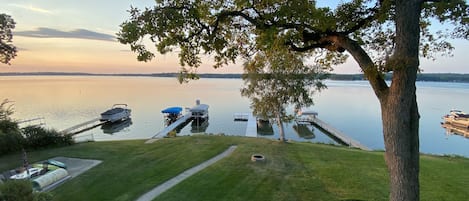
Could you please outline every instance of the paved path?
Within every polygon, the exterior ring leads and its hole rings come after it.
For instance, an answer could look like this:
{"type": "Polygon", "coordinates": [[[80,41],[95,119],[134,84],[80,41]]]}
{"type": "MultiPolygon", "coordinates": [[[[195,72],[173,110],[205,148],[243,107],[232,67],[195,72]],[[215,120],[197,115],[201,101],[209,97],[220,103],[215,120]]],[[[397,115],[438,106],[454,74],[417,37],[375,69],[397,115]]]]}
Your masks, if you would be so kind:
{"type": "Polygon", "coordinates": [[[186,179],[191,176],[209,166],[215,163],[225,157],[231,154],[231,153],[238,147],[234,145],[232,146],[231,146],[226,150],[222,153],[192,168],[187,170],[175,177],[154,188],[148,192],[138,198],[137,201],[150,201],[161,194],[162,193],[176,185],[185,179],[186,179]]]}

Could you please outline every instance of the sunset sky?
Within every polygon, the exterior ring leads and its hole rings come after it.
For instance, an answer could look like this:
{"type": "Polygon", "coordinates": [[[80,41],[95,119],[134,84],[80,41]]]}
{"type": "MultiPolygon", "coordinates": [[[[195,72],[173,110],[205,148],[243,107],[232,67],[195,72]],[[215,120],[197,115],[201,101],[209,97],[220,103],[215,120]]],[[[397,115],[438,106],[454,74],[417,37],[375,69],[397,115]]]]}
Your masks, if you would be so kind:
{"type": "MultiPolygon", "coordinates": [[[[11,65],[0,64],[0,72],[77,72],[100,73],[146,73],[175,72],[180,69],[176,54],[158,55],[153,61],[146,63],[136,61],[136,54],[129,51],[129,47],[116,42],[115,35],[119,30],[119,25],[129,17],[127,10],[132,6],[142,8],[154,5],[154,0],[135,0],[131,1],[119,0],[84,0],[74,1],[52,0],[0,0],[0,13],[5,13],[12,16],[16,23],[13,42],[19,51],[17,57],[11,61],[11,65]]],[[[469,73],[469,42],[461,40],[451,41],[455,47],[454,57],[442,57],[434,61],[421,59],[421,68],[427,73],[444,72],[469,73]]],[[[211,56],[202,56],[205,60],[198,72],[203,73],[242,73],[241,64],[233,64],[218,70],[212,69],[211,56]]],[[[335,68],[335,73],[359,73],[359,66],[350,58],[347,63],[335,68]]],[[[319,6],[326,6],[325,2],[331,1],[318,1],[319,6]]]]}

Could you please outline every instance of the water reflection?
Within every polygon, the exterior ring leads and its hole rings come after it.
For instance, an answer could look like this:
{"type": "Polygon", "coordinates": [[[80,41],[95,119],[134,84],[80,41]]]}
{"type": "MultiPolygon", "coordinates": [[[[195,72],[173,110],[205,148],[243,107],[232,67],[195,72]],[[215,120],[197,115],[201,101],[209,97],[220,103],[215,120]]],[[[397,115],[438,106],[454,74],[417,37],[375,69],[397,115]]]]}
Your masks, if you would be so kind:
{"type": "Polygon", "coordinates": [[[446,134],[446,136],[455,135],[459,135],[469,139],[469,128],[465,127],[454,126],[454,125],[447,123],[441,123],[442,127],[445,128],[446,134]]]}
{"type": "Polygon", "coordinates": [[[274,133],[273,129],[272,124],[269,120],[259,119],[257,121],[257,134],[260,135],[274,135],[274,133]]]}
{"type": "Polygon", "coordinates": [[[106,123],[101,126],[101,128],[105,134],[113,134],[119,132],[128,127],[131,125],[132,125],[132,119],[130,118],[128,118],[122,121],[112,122],[110,122],[106,123]]]}
{"type": "Polygon", "coordinates": [[[206,132],[207,129],[209,125],[208,117],[207,119],[199,118],[197,118],[193,120],[191,124],[191,133],[201,133],[206,132]]]}
{"type": "MultiPolygon", "coordinates": [[[[109,140],[142,139],[150,138],[166,127],[161,110],[173,105],[192,106],[195,99],[199,99],[210,105],[210,124],[206,129],[206,133],[222,133],[228,135],[245,135],[247,122],[233,121],[233,114],[241,112],[251,112],[249,100],[240,96],[240,89],[243,85],[242,79],[202,79],[181,85],[173,78],[119,77],[110,77],[24,76],[0,77],[0,94],[5,98],[15,101],[15,112],[11,118],[20,120],[44,117],[47,127],[62,130],[97,117],[113,103],[120,102],[132,105],[132,125],[121,130],[124,134],[115,133],[112,135],[104,134],[102,129],[98,127],[79,135],[96,141],[109,140]]],[[[322,119],[361,143],[375,149],[384,149],[380,107],[375,95],[367,82],[363,81],[327,81],[328,89],[314,96],[315,104],[311,109],[317,111],[322,119]]],[[[469,83],[441,83],[417,82],[419,110],[421,116],[420,127],[420,151],[424,153],[469,155],[469,140],[461,140],[459,135],[446,136],[441,124],[441,114],[447,113],[450,108],[458,108],[468,111],[469,83]]],[[[319,129],[314,130],[314,138],[310,140],[299,137],[292,124],[285,124],[286,137],[291,140],[333,143],[331,139],[319,129]]],[[[279,127],[272,123],[273,133],[262,137],[278,139],[279,127]]],[[[179,135],[191,135],[192,126],[188,125],[181,129],[179,135]]],[[[292,106],[288,111],[294,111],[292,106]]]]}
{"type": "Polygon", "coordinates": [[[315,138],[314,129],[311,125],[305,124],[300,124],[296,123],[298,124],[293,125],[293,128],[298,135],[300,137],[306,139],[313,139],[315,138]]]}

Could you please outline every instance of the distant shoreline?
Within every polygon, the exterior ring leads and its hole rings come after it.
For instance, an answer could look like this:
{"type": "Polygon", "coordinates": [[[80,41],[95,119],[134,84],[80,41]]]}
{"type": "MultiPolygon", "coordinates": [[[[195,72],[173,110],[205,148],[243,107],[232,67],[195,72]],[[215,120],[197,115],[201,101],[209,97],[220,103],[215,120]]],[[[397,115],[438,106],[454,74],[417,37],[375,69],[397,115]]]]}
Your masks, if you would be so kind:
{"type": "MultiPolygon", "coordinates": [[[[14,72],[16,73],[0,73],[0,76],[116,76],[139,77],[177,77],[180,73],[164,73],[134,74],[128,73],[108,74],[90,73],[70,72],[28,72],[20,73],[14,72]]],[[[469,83],[469,74],[447,73],[420,73],[417,77],[417,81],[423,81],[446,82],[452,82],[469,83]]],[[[328,79],[333,80],[352,81],[356,81],[365,80],[363,74],[330,74],[328,79]]],[[[243,74],[222,74],[202,73],[197,75],[201,78],[213,78],[236,79],[241,79],[243,74]]],[[[385,77],[386,81],[391,79],[391,74],[386,74],[385,77]]]]}

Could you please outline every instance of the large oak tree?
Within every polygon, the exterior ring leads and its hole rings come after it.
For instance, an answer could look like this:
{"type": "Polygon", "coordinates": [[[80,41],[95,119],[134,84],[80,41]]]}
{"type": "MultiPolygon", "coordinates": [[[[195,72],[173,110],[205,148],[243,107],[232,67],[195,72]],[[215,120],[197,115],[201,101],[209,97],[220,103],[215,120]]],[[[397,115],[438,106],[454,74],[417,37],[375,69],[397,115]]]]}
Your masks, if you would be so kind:
{"type": "Polygon", "coordinates": [[[468,5],[464,0],[353,0],[342,3],[334,9],[317,7],[315,0],[157,0],[155,7],[142,10],[130,8],[131,18],[122,24],[118,37],[121,43],[130,44],[131,49],[138,53],[138,59],[142,61],[150,61],[155,55],[145,46],[144,39],[150,39],[156,46],[156,50],[162,54],[175,50],[179,51],[180,64],[184,67],[182,71],[190,76],[201,63],[200,54],[211,54],[214,58],[216,68],[235,62],[237,58],[251,58],[274,42],[273,38],[283,38],[283,44],[292,50],[309,55],[314,61],[337,64],[341,63],[345,55],[351,55],[361,68],[374,91],[381,105],[383,132],[385,144],[385,159],[390,175],[390,201],[405,201],[419,200],[419,115],[416,97],[416,76],[419,70],[419,56],[431,58],[435,52],[448,53],[453,47],[445,40],[451,37],[469,39],[468,5]],[[433,23],[453,23],[454,29],[435,32],[428,28],[433,23]],[[383,73],[392,73],[392,83],[388,86],[383,77],[383,73]]]}

